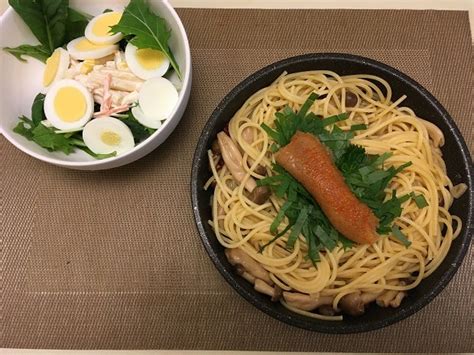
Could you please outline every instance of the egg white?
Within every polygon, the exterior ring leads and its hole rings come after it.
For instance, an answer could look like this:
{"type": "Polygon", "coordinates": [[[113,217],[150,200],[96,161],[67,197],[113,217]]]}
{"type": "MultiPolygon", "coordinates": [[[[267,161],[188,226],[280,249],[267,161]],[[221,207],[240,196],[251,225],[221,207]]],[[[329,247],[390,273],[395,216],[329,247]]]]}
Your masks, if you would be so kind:
{"type": "Polygon", "coordinates": [[[141,124],[146,127],[154,129],[159,129],[162,125],[162,119],[157,117],[155,117],[147,116],[139,106],[136,106],[131,109],[131,111],[135,119],[141,124]]]}
{"type": "Polygon", "coordinates": [[[80,37],[73,40],[67,44],[67,49],[71,57],[77,60],[81,60],[96,59],[102,58],[112,54],[118,50],[120,46],[111,44],[112,45],[95,45],[89,41],[91,45],[97,46],[97,48],[85,50],[78,49],[77,46],[80,42],[86,40],[88,41],[86,37],[80,37]]]}
{"type": "Polygon", "coordinates": [[[138,77],[145,80],[155,77],[160,77],[164,75],[168,71],[170,64],[169,60],[164,56],[163,61],[157,68],[151,69],[147,69],[141,65],[137,58],[137,52],[139,49],[131,43],[128,43],[125,50],[125,56],[126,62],[130,70],[138,77]]]}
{"type": "Polygon", "coordinates": [[[109,154],[115,152],[119,155],[129,151],[133,149],[135,145],[133,134],[128,126],[118,119],[110,117],[100,117],[92,120],[84,127],[83,134],[83,139],[86,146],[96,154],[109,154]],[[107,133],[112,133],[120,137],[120,142],[116,145],[107,144],[102,138],[102,134],[107,133]]]}
{"type": "Polygon", "coordinates": [[[69,67],[70,63],[70,58],[69,54],[65,49],[61,48],[57,48],[54,52],[59,51],[60,53],[60,57],[59,62],[54,79],[52,81],[50,84],[45,86],[45,88],[49,88],[55,83],[60,80],[64,78],[69,67]]]}
{"type": "Polygon", "coordinates": [[[176,106],[179,98],[177,90],[169,80],[161,77],[156,77],[146,81],[140,90],[139,95],[139,105],[145,116],[160,120],[164,120],[170,117],[176,106]]]}
{"type": "Polygon", "coordinates": [[[86,87],[74,80],[68,79],[63,79],[53,84],[46,95],[44,103],[44,111],[47,119],[52,126],[59,130],[64,131],[76,130],[84,126],[92,117],[94,108],[94,103],[92,94],[88,91],[86,87]],[[86,107],[85,111],[81,118],[73,122],[69,122],[65,121],[58,116],[55,107],[55,99],[59,90],[68,87],[72,87],[78,89],[84,98],[85,99],[86,107]]]}
{"type": "MultiPolygon", "coordinates": [[[[99,36],[92,31],[98,20],[99,21],[105,17],[110,16],[110,12],[104,13],[93,18],[88,24],[85,29],[85,37],[93,43],[98,44],[114,44],[120,41],[123,37],[123,33],[118,33],[114,34],[110,33],[105,36],[99,36]]],[[[120,13],[115,11],[112,13],[120,13]]]]}

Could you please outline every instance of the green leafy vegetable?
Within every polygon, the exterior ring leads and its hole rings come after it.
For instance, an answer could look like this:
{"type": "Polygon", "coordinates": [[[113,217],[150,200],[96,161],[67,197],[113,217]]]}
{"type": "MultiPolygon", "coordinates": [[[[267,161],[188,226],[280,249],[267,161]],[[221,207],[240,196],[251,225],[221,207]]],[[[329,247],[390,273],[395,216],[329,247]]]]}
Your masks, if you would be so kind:
{"type": "Polygon", "coordinates": [[[411,161],[404,164],[397,168],[391,167],[385,170],[381,167],[386,159],[390,157],[392,153],[386,153],[379,156],[368,156],[363,148],[353,145],[349,145],[336,161],[336,165],[339,169],[344,177],[346,182],[354,194],[362,201],[371,208],[379,220],[378,233],[382,234],[386,234],[390,232],[390,227],[394,220],[401,215],[402,209],[401,205],[410,198],[410,194],[397,198],[394,190],[392,193],[392,198],[384,202],[385,196],[385,190],[392,179],[400,172],[407,167],[411,165],[411,161]]]}
{"type": "Polygon", "coordinates": [[[153,134],[156,130],[151,128],[146,127],[140,124],[133,115],[131,111],[132,110],[128,111],[128,112],[126,117],[120,117],[119,119],[123,122],[129,127],[132,132],[132,134],[134,137],[135,142],[138,143],[143,141],[153,134]]]}
{"type": "Polygon", "coordinates": [[[24,117],[22,119],[14,129],[13,131],[23,136],[28,139],[33,141],[42,147],[50,151],[62,151],[67,155],[74,151],[74,144],[67,138],[61,134],[56,134],[52,128],[45,127],[42,123],[34,127],[33,122],[24,117]]]}
{"type": "Polygon", "coordinates": [[[68,15],[68,0],[9,0],[9,5],[17,12],[39,41],[50,54],[57,48],[63,46],[66,32],[66,22],[68,15]]]}
{"type": "MultiPolygon", "coordinates": [[[[390,157],[391,153],[372,156],[367,155],[365,149],[350,143],[356,130],[366,129],[366,125],[353,125],[349,131],[344,131],[333,124],[348,118],[345,113],[325,118],[317,116],[309,111],[317,96],[314,92],[308,98],[298,113],[287,107],[275,114],[274,129],[265,124],[261,126],[275,143],[271,148],[273,152],[289,143],[293,135],[298,131],[308,132],[318,137],[321,142],[326,145],[333,156],[336,165],[344,177],[347,184],[353,193],[363,202],[368,205],[379,219],[378,233],[383,234],[391,233],[407,247],[410,243],[398,228],[392,226],[395,219],[401,215],[403,205],[413,194],[397,197],[394,189],[391,198],[387,199],[385,191],[392,179],[400,172],[412,164],[408,162],[396,168],[392,166],[384,170],[383,164],[390,157]]],[[[299,235],[304,237],[308,246],[308,258],[315,264],[319,259],[319,252],[324,249],[332,250],[339,242],[345,249],[352,247],[353,243],[338,232],[331,224],[317,203],[301,184],[279,165],[274,165],[273,169],[275,174],[258,181],[257,186],[270,186],[277,196],[286,200],[270,227],[270,232],[276,236],[266,244],[260,247],[260,252],[268,245],[289,232],[286,247],[292,249],[299,235]],[[278,228],[284,221],[286,216],[288,223],[282,232],[278,232],[278,228]]],[[[418,198],[417,207],[423,206],[424,197],[418,198]]]]}
{"type": "Polygon", "coordinates": [[[393,226],[391,230],[394,237],[400,241],[405,247],[409,247],[411,245],[411,241],[408,240],[406,236],[402,233],[398,227],[399,226],[393,226]]]}
{"type": "Polygon", "coordinates": [[[138,48],[149,48],[162,51],[169,60],[172,66],[180,79],[182,77],[180,69],[169,47],[168,43],[170,36],[170,32],[167,27],[166,21],[162,18],[151,11],[146,0],[131,0],[128,6],[126,7],[119,23],[111,28],[111,32],[116,33],[120,32],[126,36],[132,35],[130,42],[138,48]]]}
{"type": "Polygon", "coordinates": [[[356,131],[363,130],[367,129],[367,125],[363,124],[355,124],[357,125],[352,125],[350,129],[350,130],[354,132],[356,131]]]}
{"type": "Polygon", "coordinates": [[[286,196],[287,200],[280,209],[270,228],[271,234],[276,234],[274,238],[266,244],[260,247],[260,251],[273,242],[287,233],[290,232],[287,242],[287,248],[292,249],[299,235],[303,235],[308,246],[308,257],[314,265],[319,259],[319,251],[325,248],[332,250],[337,244],[339,240],[345,248],[349,248],[354,244],[335,230],[319,206],[303,186],[279,165],[275,165],[274,168],[276,175],[262,179],[256,182],[258,186],[268,186],[272,188],[278,196],[282,197],[286,196]],[[285,215],[288,220],[288,225],[279,233],[278,228],[283,222],[285,215]]]}
{"type": "Polygon", "coordinates": [[[37,46],[29,45],[21,45],[15,48],[9,47],[5,47],[4,50],[9,53],[15,56],[20,61],[26,62],[26,59],[22,56],[29,56],[39,60],[44,63],[49,58],[50,54],[49,50],[42,45],[35,45],[37,46]]]}
{"type": "Polygon", "coordinates": [[[74,132],[70,133],[57,133],[55,128],[45,126],[41,123],[46,118],[44,112],[44,103],[45,95],[40,93],[35,98],[32,107],[32,120],[24,116],[19,117],[20,121],[13,130],[16,133],[21,135],[27,139],[50,151],[60,151],[68,155],[72,153],[77,148],[82,150],[97,159],[102,159],[112,157],[116,155],[116,151],[110,154],[96,154],[87,147],[82,139],[81,133],[74,132]]]}
{"type": "Polygon", "coordinates": [[[291,230],[291,232],[288,238],[287,245],[287,247],[293,249],[294,245],[306,222],[308,217],[308,212],[309,208],[307,206],[303,206],[299,213],[295,223],[294,224],[291,230]]]}
{"type": "Polygon", "coordinates": [[[56,134],[53,128],[46,128],[43,124],[39,124],[32,130],[33,136],[33,140],[39,145],[51,151],[62,151],[67,155],[73,152],[75,147],[72,141],[61,134],[56,134]]]}
{"type": "Polygon", "coordinates": [[[333,128],[337,131],[329,132],[324,128],[338,122],[344,120],[348,117],[345,113],[329,117],[324,119],[311,113],[307,114],[307,112],[319,95],[312,93],[305,102],[297,114],[291,108],[286,107],[281,111],[276,113],[274,123],[276,128],[274,130],[264,123],[261,126],[270,137],[276,142],[276,150],[288,144],[295,133],[299,131],[311,133],[319,137],[322,142],[326,142],[347,141],[354,136],[353,132],[341,132],[337,127],[333,128]]]}
{"type": "Polygon", "coordinates": [[[33,140],[34,134],[33,136],[32,129],[33,129],[32,122],[25,116],[21,116],[19,117],[20,121],[17,125],[13,130],[14,132],[23,136],[29,140],[33,140]]]}
{"type": "MultiPolygon", "coordinates": [[[[66,138],[70,139],[71,143],[73,144],[79,149],[85,152],[95,158],[100,160],[116,156],[118,152],[114,152],[107,154],[99,154],[95,153],[87,147],[83,140],[82,136],[82,132],[70,132],[72,133],[67,133],[63,134],[66,138]]],[[[57,130],[56,133],[57,135],[57,130]]]]}
{"type": "Polygon", "coordinates": [[[92,17],[90,15],[84,14],[78,11],[68,7],[68,15],[66,23],[66,34],[64,44],[65,44],[77,38],[84,36],[85,29],[92,17]]]}
{"type": "Polygon", "coordinates": [[[46,119],[44,111],[44,102],[46,95],[39,93],[35,98],[32,106],[31,113],[33,125],[36,126],[40,124],[40,122],[46,119]]]}
{"type": "Polygon", "coordinates": [[[423,195],[417,195],[413,194],[413,198],[418,208],[420,208],[420,209],[428,206],[428,203],[423,195]]]}
{"type": "Polygon", "coordinates": [[[9,0],[9,4],[15,10],[39,41],[41,45],[30,45],[26,44],[13,48],[5,46],[4,50],[13,55],[20,61],[25,61],[24,56],[29,56],[44,62],[50,57],[56,48],[61,47],[76,38],[83,36],[85,28],[92,16],[81,13],[68,7],[69,0],[9,0]]]}
{"type": "Polygon", "coordinates": [[[97,154],[92,151],[87,147],[85,146],[77,145],[77,147],[93,157],[99,160],[106,159],[106,158],[115,157],[117,154],[117,152],[113,152],[109,154],[97,154]]]}

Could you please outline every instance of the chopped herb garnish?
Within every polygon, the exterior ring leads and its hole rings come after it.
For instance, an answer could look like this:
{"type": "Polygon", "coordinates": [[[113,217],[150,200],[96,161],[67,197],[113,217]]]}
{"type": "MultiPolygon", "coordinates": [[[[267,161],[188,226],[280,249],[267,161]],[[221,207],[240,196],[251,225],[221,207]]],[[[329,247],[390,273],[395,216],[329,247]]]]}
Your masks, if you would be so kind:
{"type": "Polygon", "coordinates": [[[405,247],[409,247],[411,245],[411,241],[408,240],[406,236],[402,233],[398,227],[394,225],[391,230],[394,237],[402,243],[405,247]]]}
{"type": "MultiPolygon", "coordinates": [[[[320,141],[328,147],[338,168],[344,177],[347,184],[353,193],[372,210],[379,220],[378,234],[391,234],[407,247],[410,243],[400,230],[392,222],[401,215],[403,203],[413,197],[419,209],[428,205],[422,195],[415,196],[410,194],[397,197],[394,189],[390,199],[386,200],[385,190],[392,179],[400,172],[411,165],[410,161],[396,168],[392,166],[386,169],[382,166],[392,153],[385,153],[381,155],[368,155],[364,148],[350,143],[355,131],[366,129],[367,125],[361,124],[353,125],[349,131],[344,131],[334,124],[349,118],[346,113],[324,118],[308,111],[318,96],[314,93],[308,97],[298,113],[287,107],[275,114],[274,129],[265,124],[260,125],[273,141],[270,149],[273,153],[290,142],[294,134],[298,131],[310,133],[318,137],[320,141]]],[[[276,240],[289,232],[286,247],[292,249],[298,237],[302,234],[308,246],[308,257],[314,265],[319,261],[319,252],[325,249],[332,250],[339,243],[346,249],[351,248],[354,243],[346,238],[333,227],[317,203],[301,184],[279,165],[275,164],[273,168],[275,175],[257,181],[257,186],[270,186],[278,198],[287,198],[270,227],[270,232],[276,236],[266,244],[260,247],[260,251],[276,240]],[[288,223],[284,229],[278,233],[278,228],[284,221],[286,216],[288,223]]]]}
{"type": "MultiPolygon", "coordinates": [[[[282,196],[286,196],[287,200],[280,209],[276,217],[270,227],[270,232],[276,236],[266,244],[260,247],[260,251],[270,244],[289,232],[286,247],[292,249],[299,235],[304,235],[308,248],[308,256],[314,265],[319,259],[319,251],[325,248],[332,249],[337,245],[338,238],[341,236],[332,226],[327,218],[312,197],[301,184],[280,166],[275,165],[274,170],[278,174],[273,176],[257,181],[257,186],[270,186],[274,191],[279,190],[282,196]],[[286,215],[289,223],[281,232],[278,232],[278,228],[282,223],[286,215]]],[[[347,240],[346,246],[353,243],[347,240]]]]}
{"type": "Polygon", "coordinates": [[[363,124],[355,124],[357,125],[352,125],[350,129],[350,130],[354,132],[355,131],[363,130],[367,129],[367,125],[363,124]]]}
{"type": "Polygon", "coordinates": [[[413,199],[415,202],[418,208],[420,208],[420,209],[428,206],[428,203],[423,195],[417,195],[413,194],[413,199]]]}

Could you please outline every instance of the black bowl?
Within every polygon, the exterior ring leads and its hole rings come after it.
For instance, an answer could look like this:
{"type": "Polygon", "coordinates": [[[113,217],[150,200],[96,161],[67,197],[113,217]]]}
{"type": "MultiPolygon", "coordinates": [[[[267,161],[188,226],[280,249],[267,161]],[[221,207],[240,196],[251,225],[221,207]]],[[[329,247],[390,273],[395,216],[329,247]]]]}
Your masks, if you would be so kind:
{"type": "Polygon", "coordinates": [[[367,58],[345,54],[322,53],[304,55],[286,59],[270,65],[253,74],[236,86],[220,103],[214,111],[205,126],[198,142],[193,161],[191,186],[192,192],[192,202],[196,224],[206,250],[219,271],[233,288],[248,301],[264,312],[277,319],[292,325],[311,330],[328,333],[354,333],[378,329],[401,320],[413,314],[429,303],[438,294],[444,289],[459,267],[470,244],[473,214],[473,167],[469,151],[454,121],[438,101],[422,86],[406,75],[389,66],[367,58]],[[270,298],[255,291],[251,284],[236,274],[224,255],[224,249],[217,240],[208,222],[211,217],[210,199],[212,191],[204,191],[203,186],[209,177],[207,152],[218,132],[222,130],[248,97],[260,89],[270,85],[284,70],[290,73],[318,69],[332,70],[340,75],[361,74],[372,74],[383,78],[390,83],[395,99],[406,93],[407,97],[403,104],[413,109],[418,115],[429,119],[441,129],[445,136],[445,144],[442,149],[446,163],[448,174],[455,184],[462,182],[468,184],[468,192],[455,201],[450,211],[461,218],[463,222],[461,234],[454,242],[446,258],[437,270],[413,290],[409,294],[399,308],[380,308],[372,304],[363,316],[359,317],[344,316],[344,321],[338,322],[317,320],[291,312],[278,303],[271,302],[270,298]]]}

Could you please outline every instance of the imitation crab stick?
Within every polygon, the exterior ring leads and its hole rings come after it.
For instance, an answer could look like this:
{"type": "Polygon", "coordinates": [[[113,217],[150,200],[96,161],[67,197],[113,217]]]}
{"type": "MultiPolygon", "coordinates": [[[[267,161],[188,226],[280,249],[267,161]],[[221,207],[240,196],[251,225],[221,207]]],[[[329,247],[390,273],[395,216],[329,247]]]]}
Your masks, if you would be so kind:
{"type": "Polygon", "coordinates": [[[276,161],[306,188],[320,206],[332,224],[339,232],[352,241],[363,244],[370,244],[376,241],[379,237],[376,232],[378,221],[373,212],[354,195],[346,184],[342,175],[333,162],[331,156],[321,142],[313,135],[308,133],[296,132],[289,144],[282,148],[276,155],[276,161]]]}

